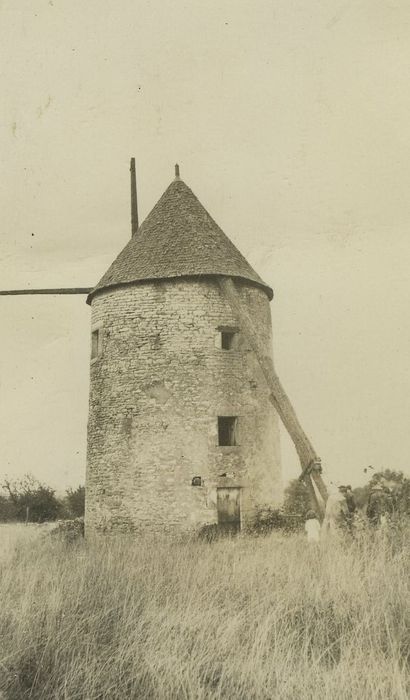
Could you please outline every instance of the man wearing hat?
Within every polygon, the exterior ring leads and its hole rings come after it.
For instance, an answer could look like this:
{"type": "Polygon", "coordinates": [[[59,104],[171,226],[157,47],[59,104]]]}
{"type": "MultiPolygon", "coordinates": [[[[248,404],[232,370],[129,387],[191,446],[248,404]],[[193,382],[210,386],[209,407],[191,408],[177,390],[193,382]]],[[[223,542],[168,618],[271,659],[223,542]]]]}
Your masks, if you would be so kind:
{"type": "Polygon", "coordinates": [[[378,527],[389,512],[389,506],[385,491],[380,483],[377,482],[372,485],[369,497],[366,513],[371,525],[378,527]]]}

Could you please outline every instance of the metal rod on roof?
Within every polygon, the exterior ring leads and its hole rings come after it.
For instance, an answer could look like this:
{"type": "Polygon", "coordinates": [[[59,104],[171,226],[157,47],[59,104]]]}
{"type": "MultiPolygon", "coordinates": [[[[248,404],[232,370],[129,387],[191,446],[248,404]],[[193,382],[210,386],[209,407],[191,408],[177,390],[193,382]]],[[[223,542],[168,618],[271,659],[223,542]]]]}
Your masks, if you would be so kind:
{"type": "Polygon", "coordinates": [[[178,180],[180,179],[180,171],[179,164],[175,164],[175,179],[178,180]]]}
{"type": "Polygon", "coordinates": [[[30,289],[8,290],[0,290],[0,295],[76,295],[81,294],[86,295],[90,293],[93,287],[81,287],[79,288],[60,288],[38,289],[30,289]]]}
{"type": "Polygon", "coordinates": [[[131,181],[131,223],[132,237],[137,233],[139,225],[138,216],[137,188],[136,181],[136,176],[135,159],[133,156],[130,163],[131,181]]]}

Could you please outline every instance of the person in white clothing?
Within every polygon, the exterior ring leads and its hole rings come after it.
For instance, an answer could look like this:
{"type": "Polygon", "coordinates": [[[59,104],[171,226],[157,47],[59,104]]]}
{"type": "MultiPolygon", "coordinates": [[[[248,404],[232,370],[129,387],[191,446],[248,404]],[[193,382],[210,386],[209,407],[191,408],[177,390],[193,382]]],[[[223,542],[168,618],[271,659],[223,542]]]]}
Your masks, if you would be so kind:
{"type": "Polygon", "coordinates": [[[328,498],[326,504],[324,518],[321,530],[323,540],[330,538],[332,539],[340,537],[343,533],[343,525],[346,521],[348,509],[344,494],[335,483],[331,483],[328,488],[328,498]]]}
{"type": "Polygon", "coordinates": [[[317,515],[313,510],[309,510],[306,515],[305,530],[307,537],[307,542],[319,542],[320,536],[320,531],[321,527],[317,515]]]}

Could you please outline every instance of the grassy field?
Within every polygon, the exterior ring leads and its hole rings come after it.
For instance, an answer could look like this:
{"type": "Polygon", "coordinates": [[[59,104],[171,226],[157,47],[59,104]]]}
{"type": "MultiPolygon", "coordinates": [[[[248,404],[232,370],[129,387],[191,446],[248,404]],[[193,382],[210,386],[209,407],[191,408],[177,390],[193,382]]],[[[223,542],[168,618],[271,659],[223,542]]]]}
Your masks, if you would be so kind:
{"type": "Polygon", "coordinates": [[[212,543],[146,538],[92,546],[84,543],[64,544],[34,528],[2,526],[0,550],[0,696],[9,700],[25,698],[70,700],[125,699],[290,699],[353,698],[408,699],[410,692],[409,538],[397,535],[392,543],[365,537],[358,543],[331,542],[322,548],[308,547],[301,536],[287,538],[276,534],[261,538],[244,537],[212,543]]]}

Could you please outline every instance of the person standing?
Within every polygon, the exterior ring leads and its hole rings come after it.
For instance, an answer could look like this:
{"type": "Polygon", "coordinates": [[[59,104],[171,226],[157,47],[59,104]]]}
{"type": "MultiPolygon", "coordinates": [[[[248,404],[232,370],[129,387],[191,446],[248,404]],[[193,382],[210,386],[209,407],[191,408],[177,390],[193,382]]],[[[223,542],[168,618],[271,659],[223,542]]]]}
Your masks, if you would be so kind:
{"type": "Polygon", "coordinates": [[[347,485],[345,491],[345,497],[348,509],[350,514],[352,515],[355,513],[356,509],[356,504],[353,492],[351,486],[352,485],[347,485]]]}
{"type": "Polygon", "coordinates": [[[316,513],[313,510],[309,510],[306,515],[305,526],[305,532],[307,536],[307,541],[310,543],[318,543],[320,539],[320,523],[316,513]]]}
{"type": "Polygon", "coordinates": [[[328,491],[329,491],[329,495],[326,504],[325,512],[321,530],[322,534],[325,539],[329,537],[338,537],[340,536],[345,525],[347,506],[344,494],[335,484],[330,484],[328,491]]]}
{"type": "Polygon", "coordinates": [[[377,482],[372,486],[368,502],[366,513],[369,521],[372,526],[379,527],[382,521],[382,516],[387,516],[388,508],[386,496],[382,486],[377,482]]]}

